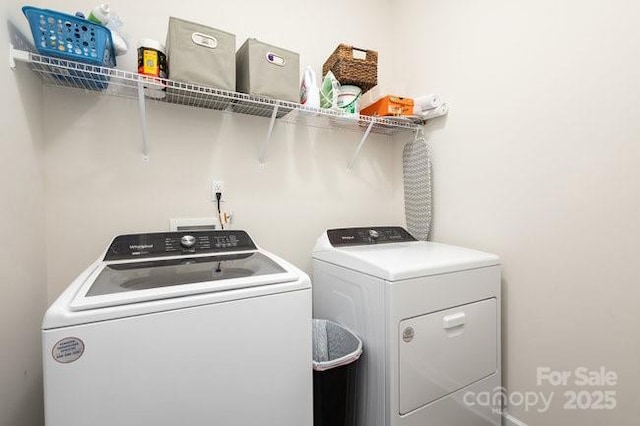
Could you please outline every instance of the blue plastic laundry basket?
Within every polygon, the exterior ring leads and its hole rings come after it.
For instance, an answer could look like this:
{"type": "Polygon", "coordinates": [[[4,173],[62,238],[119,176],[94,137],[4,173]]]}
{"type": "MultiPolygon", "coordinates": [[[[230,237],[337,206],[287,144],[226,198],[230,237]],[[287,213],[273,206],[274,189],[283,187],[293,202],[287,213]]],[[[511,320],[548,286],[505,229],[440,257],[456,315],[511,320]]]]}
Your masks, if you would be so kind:
{"type": "MultiPolygon", "coordinates": [[[[78,17],[54,11],[26,6],[22,9],[29,22],[33,36],[35,45],[39,52],[44,56],[85,63],[93,66],[112,67],[116,65],[115,54],[110,30],[105,27],[78,17]]],[[[40,65],[39,70],[51,80],[57,84],[99,91],[105,90],[109,83],[109,77],[105,73],[97,72],[92,72],[91,67],[84,68],[73,65],[64,65],[51,61],[50,65],[40,65]]]]}
{"type": "Polygon", "coordinates": [[[110,30],[103,26],[75,16],[54,11],[26,6],[22,9],[29,22],[34,40],[35,46],[42,55],[51,56],[90,64],[99,66],[112,67],[116,66],[115,54],[110,30]]]}

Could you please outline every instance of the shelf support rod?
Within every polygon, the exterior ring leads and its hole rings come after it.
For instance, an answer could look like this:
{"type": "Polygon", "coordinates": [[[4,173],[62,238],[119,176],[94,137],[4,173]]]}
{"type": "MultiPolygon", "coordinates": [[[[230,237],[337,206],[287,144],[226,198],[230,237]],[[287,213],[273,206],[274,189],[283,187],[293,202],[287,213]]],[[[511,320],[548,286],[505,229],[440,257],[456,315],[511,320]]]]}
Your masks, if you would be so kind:
{"type": "Polygon", "coordinates": [[[361,150],[369,135],[371,131],[375,121],[373,120],[372,119],[367,128],[352,157],[347,166],[347,171],[352,171],[355,162],[361,150]]]}
{"type": "Polygon", "coordinates": [[[10,69],[15,70],[16,66],[16,61],[26,62],[30,62],[31,58],[29,52],[20,50],[14,48],[13,44],[9,43],[9,65],[10,69]]]}
{"type": "Polygon", "coordinates": [[[142,143],[143,161],[147,162],[149,161],[148,152],[148,137],[147,128],[146,111],[146,107],[144,89],[144,85],[142,81],[138,79],[138,100],[140,116],[141,127],[142,133],[142,143]]]}
{"type": "Polygon", "coordinates": [[[271,117],[270,123],[266,137],[262,145],[260,150],[259,159],[260,165],[264,167],[265,163],[266,151],[267,145],[271,138],[277,115],[279,107],[279,103],[276,102],[271,117]]]}

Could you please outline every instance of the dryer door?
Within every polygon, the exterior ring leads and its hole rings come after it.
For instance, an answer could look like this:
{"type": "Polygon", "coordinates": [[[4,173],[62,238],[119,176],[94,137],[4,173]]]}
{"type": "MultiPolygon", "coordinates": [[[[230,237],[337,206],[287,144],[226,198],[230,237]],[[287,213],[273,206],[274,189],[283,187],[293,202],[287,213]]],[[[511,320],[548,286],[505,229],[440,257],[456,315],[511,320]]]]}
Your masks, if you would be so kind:
{"type": "Polygon", "coordinates": [[[494,373],[497,368],[497,306],[496,299],[486,300],[402,321],[399,326],[399,392],[399,410],[401,415],[405,414],[461,389],[494,373]]]}

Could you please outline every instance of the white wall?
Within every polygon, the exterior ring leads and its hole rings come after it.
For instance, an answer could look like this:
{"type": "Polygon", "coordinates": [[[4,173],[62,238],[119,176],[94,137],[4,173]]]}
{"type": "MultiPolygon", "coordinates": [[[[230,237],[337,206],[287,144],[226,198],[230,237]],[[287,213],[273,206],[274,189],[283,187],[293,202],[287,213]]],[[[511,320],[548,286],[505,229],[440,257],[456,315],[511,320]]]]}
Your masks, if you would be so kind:
{"type": "MultiPolygon", "coordinates": [[[[164,104],[148,104],[151,162],[143,164],[137,102],[46,87],[44,125],[47,136],[45,156],[49,299],[55,298],[81,270],[98,257],[115,234],[168,229],[169,218],[211,216],[215,206],[209,199],[208,186],[210,179],[225,180],[225,209],[234,212],[234,229],[246,229],[259,244],[310,272],[311,252],[316,239],[326,227],[404,223],[401,162],[402,138],[371,137],[351,173],[345,168],[363,133],[324,130],[278,123],[267,151],[267,163],[263,170],[258,163],[259,146],[266,136],[269,120],[164,104]]],[[[187,0],[180,2],[111,2],[114,9],[124,18],[133,41],[144,36],[165,40],[168,15],[199,21],[237,34],[237,47],[250,36],[300,52],[301,67],[311,64],[319,75],[323,63],[340,41],[380,50],[380,80],[390,79],[392,43],[379,29],[385,21],[389,2],[345,2],[330,0],[316,10],[294,0],[205,3],[187,0]],[[347,9],[355,19],[347,25],[324,25],[332,12],[347,9]]],[[[73,11],[87,6],[85,2],[66,1],[55,8],[73,11]]],[[[121,61],[121,66],[133,71],[133,54],[121,61]]]]}
{"type": "Polygon", "coordinates": [[[640,3],[622,0],[607,2],[588,0],[487,1],[405,0],[395,3],[394,20],[408,30],[400,32],[397,80],[404,82],[408,94],[419,94],[429,90],[442,94],[452,105],[449,118],[429,128],[434,151],[435,239],[495,252],[502,255],[504,278],[505,379],[510,391],[555,392],[555,398],[548,414],[513,406],[510,411],[530,425],[636,425],[639,417],[640,343],[638,336],[640,287],[637,279],[640,197],[640,97],[637,90],[640,71],[640,30],[637,24],[640,3]],[[555,388],[536,386],[536,368],[546,366],[560,370],[572,370],[580,366],[615,370],[620,378],[616,390],[618,407],[615,411],[563,410],[565,390],[590,390],[574,386],[555,388]]]}
{"type": "MultiPolygon", "coordinates": [[[[46,302],[45,266],[44,197],[41,144],[41,112],[42,86],[27,69],[22,69],[12,72],[4,62],[0,68],[0,86],[1,100],[0,127],[2,131],[0,161],[0,255],[0,336],[2,342],[0,349],[0,426],[36,426],[42,424],[42,385],[40,333],[40,323],[46,302]]],[[[21,18],[15,1],[4,1],[0,7],[0,46],[6,50],[10,40],[7,19],[18,22],[21,18]]]]}

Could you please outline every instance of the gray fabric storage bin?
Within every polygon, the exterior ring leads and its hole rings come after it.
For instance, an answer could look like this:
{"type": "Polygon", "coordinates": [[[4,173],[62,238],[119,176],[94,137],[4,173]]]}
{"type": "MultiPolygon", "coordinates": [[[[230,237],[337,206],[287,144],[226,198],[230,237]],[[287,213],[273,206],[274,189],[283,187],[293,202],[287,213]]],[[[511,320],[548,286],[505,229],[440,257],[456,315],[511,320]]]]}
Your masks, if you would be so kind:
{"type": "Polygon", "coordinates": [[[169,73],[169,78],[176,81],[212,87],[232,91],[236,89],[235,35],[213,28],[176,18],[170,16],[166,44],[169,73]]]}
{"type": "Polygon", "coordinates": [[[269,97],[297,103],[300,101],[299,97],[300,74],[299,57],[297,53],[261,42],[255,39],[249,38],[240,48],[236,54],[236,75],[237,91],[253,95],[269,97]]]}

